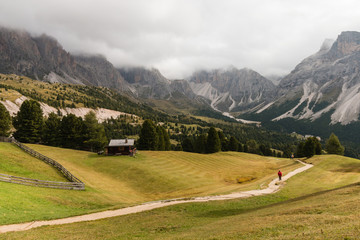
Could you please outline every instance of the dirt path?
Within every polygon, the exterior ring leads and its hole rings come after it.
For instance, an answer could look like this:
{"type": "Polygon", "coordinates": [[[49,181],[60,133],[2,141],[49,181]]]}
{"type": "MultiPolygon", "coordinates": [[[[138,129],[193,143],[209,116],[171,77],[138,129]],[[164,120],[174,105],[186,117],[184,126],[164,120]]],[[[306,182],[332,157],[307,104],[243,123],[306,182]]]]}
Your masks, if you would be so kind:
{"type": "MultiPolygon", "coordinates": [[[[218,200],[225,200],[255,196],[256,196],[274,193],[279,190],[280,186],[278,179],[276,178],[269,184],[268,188],[260,190],[253,190],[229,194],[225,195],[211,196],[201,197],[197,197],[185,199],[175,199],[158,201],[145,203],[137,206],[130,207],[114,210],[105,211],[96,213],[53,220],[41,221],[36,221],[25,223],[8,225],[0,226],[0,233],[15,231],[22,231],[42,226],[49,225],[56,225],[79,222],[96,220],[106,218],[124,215],[141,212],[172,205],[184,203],[197,202],[204,202],[218,200]]],[[[291,177],[312,167],[313,165],[300,162],[305,165],[289,173],[281,179],[285,181],[291,177]]]]}

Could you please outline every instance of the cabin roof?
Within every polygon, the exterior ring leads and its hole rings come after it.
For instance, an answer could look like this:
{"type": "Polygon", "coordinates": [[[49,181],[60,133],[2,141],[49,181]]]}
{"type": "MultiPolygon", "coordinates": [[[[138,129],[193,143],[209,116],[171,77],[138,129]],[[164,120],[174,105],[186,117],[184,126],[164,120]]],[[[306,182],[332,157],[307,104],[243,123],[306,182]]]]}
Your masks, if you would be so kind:
{"type": "Polygon", "coordinates": [[[132,139],[111,139],[109,145],[107,146],[111,147],[126,146],[132,146],[134,145],[134,141],[136,140],[132,139]]]}

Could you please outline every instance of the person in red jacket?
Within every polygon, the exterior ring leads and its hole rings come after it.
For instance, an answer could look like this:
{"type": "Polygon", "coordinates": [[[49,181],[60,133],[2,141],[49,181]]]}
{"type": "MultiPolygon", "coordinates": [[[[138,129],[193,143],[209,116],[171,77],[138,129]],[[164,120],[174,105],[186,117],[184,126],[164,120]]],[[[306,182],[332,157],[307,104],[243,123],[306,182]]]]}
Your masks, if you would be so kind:
{"type": "Polygon", "coordinates": [[[282,173],[279,169],[278,174],[279,180],[281,180],[282,174],[282,173]]]}

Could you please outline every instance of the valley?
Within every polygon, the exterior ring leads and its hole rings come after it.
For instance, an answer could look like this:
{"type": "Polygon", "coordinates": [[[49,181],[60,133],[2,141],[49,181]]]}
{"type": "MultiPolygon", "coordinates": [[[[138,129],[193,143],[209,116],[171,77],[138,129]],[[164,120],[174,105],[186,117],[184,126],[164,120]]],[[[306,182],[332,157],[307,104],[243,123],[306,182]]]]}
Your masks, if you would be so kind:
{"type": "MultiPolygon", "coordinates": [[[[146,202],[165,199],[223,194],[238,191],[250,190],[265,186],[273,179],[274,172],[280,168],[284,171],[290,171],[299,167],[299,163],[286,159],[279,159],[237,152],[220,153],[209,155],[169,151],[164,152],[150,151],[140,151],[135,158],[126,156],[119,157],[113,156],[100,156],[95,153],[37,145],[28,145],[33,149],[57,161],[85,183],[86,191],[74,191],[33,187],[1,182],[1,202],[8,203],[1,206],[2,217],[0,225],[38,220],[52,219],[132,206],[146,202]]],[[[39,160],[33,159],[31,164],[27,162],[26,153],[9,143],[0,143],[2,156],[1,160],[2,172],[25,177],[38,177],[44,180],[65,180],[57,172],[39,160]],[[13,160],[9,161],[10,155],[13,160]]]]}
{"type": "MultiPolygon", "coordinates": [[[[13,136],[40,153],[57,161],[85,183],[85,191],[77,191],[43,188],[0,182],[0,225],[66,218],[110,210],[120,210],[153,203],[170,203],[166,207],[93,221],[41,227],[25,231],[1,233],[1,239],[357,239],[359,235],[360,129],[360,31],[342,31],[335,40],[325,40],[317,52],[303,59],[289,72],[281,77],[273,75],[276,84],[256,71],[246,67],[205,67],[193,66],[191,73],[180,79],[169,79],[157,69],[136,64],[114,64],[102,55],[67,51],[56,38],[43,34],[36,34],[0,26],[0,130],[4,136],[13,136]],[[128,153],[136,152],[135,158],[120,151],[109,157],[104,149],[112,139],[135,142],[128,153]],[[261,197],[254,194],[244,198],[229,199],[218,195],[238,194],[245,191],[260,191],[266,189],[270,182],[277,190],[261,197]],[[298,160],[308,163],[309,169],[282,181],[273,180],[279,170],[286,174],[303,166],[298,160]],[[189,202],[185,200],[207,199],[220,197],[220,201],[189,202]],[[169,206],[177,198],[184,200],[181,204],[169,206]]],[[[13,144],[0,142],[0,174],[51,181],[67,181],[61,174],[45,163],[28,155],[13,144]]],[[[126,54],[118,49],[122,60],[126,54]]],[[[152,49],[160,57],[160,49],[152,49]]]]}
{"type": "MultiPolygon", "coordinates": [[[[50,238],[54,237],[68,239],[88,238],[97,239],[109,238],[170,239],[202,239],[210,237],[221,239],[236,239],[240,238],[255,239],[291,239],[299,237],[306,239],[311,239],[315,236],[328,239],[337,239],[345,236],[351,238],[357,236],[358,232],[357,228],[352,226],[357,223],[358,185],[360,179],[359,170],[360,165],[358,160],[334,155],[324,155],[307,159],[315,166],[305,172],[295,176],[285,182],[281,190],[275,194],[241,199],[200,203],[190,203],[171,206],[140,213],[87,222],[37,228],[22,232],[12,232],[1,234],[6,239],[14,239],[23,238],[27,239],[50,238]]],[[[93,158],[81,160],[83,166],[95,166],[93,158]]],[[[126,164],[140,160],[138,159],[120,160],[126,164]]],[[[269,175],[263,179],[273,179],[277,168],[269,175]]],[[[250,155],[246,155],[247,164],[254,161],[250,155]]],[[[175,168],[177,177],[182,177],[180,168],[175,168]]],[[[89,180],[81,171],[76,171],[86,180],[89,184],[89,180]]],[[[37,146],[38,150],[45,150],[49,147],[37,146]]],[[[93,184],[91,192],[99,194],[93,184]]],[[[0,183],[3,189],[7,189],[7,183],[0,183]]],[[[256,168],[247,165],[246,170],[252,170],[256,168]]],[[[62,204],[67,205],[71,203],[71,198],[62,204]]],[[[168,187],[158,182],[156,186],[168,187]]],[[[69,162],[61,160],[70,167],[69,162]]],[[[93,174],[87,169],[88,176],[93,174]]],[[[100,170],[101,175],[105,174],[104,170],[100,170]]],[[[153,151],[152,156],[159,155],[153,151]]],[[[166,171],[168,174],[170,168],[166,167],[166,171]]],[[[210,165],[206,162],[207,170],[210,165]]],[[[292,165],[287,171],[296,166],[292,165]]],[[[53,156],[57,152],[52,150],[53,156]]],[[[200,163],[202,159],[195,159],[200,163]]],[[[160,157],[157,161],[163,162],[160,157]]],[[[187,176],[187,180],[191,179],[187,176]]]]}

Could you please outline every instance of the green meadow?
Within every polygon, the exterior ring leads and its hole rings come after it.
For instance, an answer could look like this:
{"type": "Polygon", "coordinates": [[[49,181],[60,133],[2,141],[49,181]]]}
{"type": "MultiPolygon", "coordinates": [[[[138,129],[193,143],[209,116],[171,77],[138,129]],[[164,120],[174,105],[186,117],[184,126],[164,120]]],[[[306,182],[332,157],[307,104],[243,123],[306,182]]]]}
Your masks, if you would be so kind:
{"type": "MultiPolygon", "coordinates": [[[[135,158],[126,156],[100,156],[94,153],[37,145],[28,145],[39,152],[56,160],[86,184],[86,191],[64,190],[26,186],[9,183],[0,182],[0,225],[6,224],[60,218],[111,209],[121,208],[155,200],[228,193],[236,191],[264,188],[276,175],[277,170],[280,169],[285,173],[301,166],[298,162],[287,159],[280,159],[250,154],[233,152],[227,152],[212,154],[200,154],[181,152],[168,152],[140,151],[135,158]]],[[[9,143],[0,143],[0,173],[8,174],[17,176],[57,181],[66,181],[66,179],[48,165],[28,155],[20,149],[9,143]]]]}
{"type": "Polygon", "coordinates": [[[187,203],[135,214],[95,221],[54,226],[47,226],[22,232],[7,233],[2,235],[5,239],[357,239],[360,235],[360,219],[359,215],[360,205],[360,160],[331,155],[322,155],[307,160],[313,163],[314,167],[289,179],[280,191],[274,194],[243,199],[202,203],[187,203]]]}

